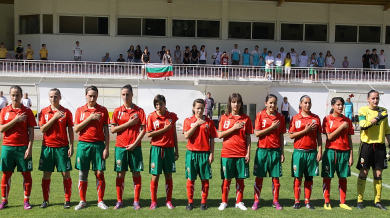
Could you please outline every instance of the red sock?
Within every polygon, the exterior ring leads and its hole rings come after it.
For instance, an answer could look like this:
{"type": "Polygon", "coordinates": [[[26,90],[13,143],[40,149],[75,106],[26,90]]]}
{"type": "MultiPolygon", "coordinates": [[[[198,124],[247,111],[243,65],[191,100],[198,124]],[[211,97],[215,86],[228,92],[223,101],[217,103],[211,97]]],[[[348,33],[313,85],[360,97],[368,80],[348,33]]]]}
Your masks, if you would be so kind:
{"type": "Polygon", "coordinates": [[[239,179],[237,180],[236,178],[236,204],[242,202],[243,198],[243,194],[245,186],[244,184],[244,180],[243,179],[239,179]]]}
{"type": "Polygon", "coordinates": [[[305,204],[309,203],[310,201],[311,193],[312,191],[313,181],[306,181],[304,182],[305,192],[305,204]]]}
{"type": "Polygon", "coordinates": [[[228,196],[229,194],[231,181],[225,180],[223,180],[222,187],[221,186],[222,190],[222,202],[227,203],[228,201],[228,196]]]}
{"type": "Polygon", "coordinates": [[[325,201],[325,203],[330,203],[330,191],[331,179],[324,178],[323,181],[323,194],[325,201]]]}
{"type": "Polygon", "coordinates": [[[69,201],[70,203],[70,200],[72,192],[72,179],[70,178],[68,179],[64,179],[63,181],[65,196],[65,201],[69,201]]]}
{"type": "Polygon", "coordinates": [[[276,202],[278,202],[279,197],[280,185],[279,178],[273,178],[272,180],[273,184],[272,189],[273,187],[273,198],[274,196],[273,200],[274,204],[276,202]]]}
{"type": "Polygon", "coordinates": [[[96,176],[97,187],[98,201],[98,202],[103,201],[104,196],[105,192],[105,188],[106,186],[105,181],[104,174],[98,174],[94,175],[96,176]]]}
{"type": "Polygon", "coordinates": [[[24,181],[23,179],[24,193],[24,201],[29,201],[30,194],[31,194],[32,185],[32,181],[31,172],[29,171],[25,171],[27,172],[21,172],[22,176],[23,174],[24,181]]]}
{"type": "Polygon", "coordinates": [[[347,189],[347,179],[339,179],[339,184],[340,200],[340,204],[345,204],[346,195],[347,189]]]}
{"type": "Polygon", "coordinates": [[[294,191],[295,199],[295,203],[299,203],[300,201],[301,187],[301,183],[302,181],[297,178],[295,178],[294,181],[294,191]]]}
{"type": "Polygon", "coordinates": [[[260,200],[261,190],[262,190],[263,178],[256,177],[254,187],[254,199],[256,202],[260,200]]]}
{"type": "Polygon", "coordinates": [[[209,180],[202,180],[202,197],[201,204],[206,204],[207,202],[209,190],[209,180]]]}
{"type": "Polygon", "coordinates": [[[122,197],[123,199],[124,183],[124,178],[116,178],[116,184],[117,200],[119,202],[123,202],[123,201],[122,197]]]}
{"type": "Polygon", "coordinates": [[[49,201],[50,186],[51,180],[49,179],[42,179],[42,185],[41,183],[42,188],[43,196],[44,201],[49,201]]]}
{"type": "Polygon", "coordinates": [[[142,181],[141,176],[137,177],[133,177],[133,181],[134,193],[134,202],[139,202],[141,189],[141,185],[142,181]]]}
{"type": "Polygon", "coordinates": [[[8,201],[8,196],[11,184],[11,177],[13,173],[14,172],[7,171],[3,171],[3,174],[1,182],[2,202],[3,201],[8,201]]]}
{"type": "Polygon", "coordinates": [[[86,202],[86,195],[88,184],[88,182],[86,181],[79,181],[78,188],[79,190],[80,200],[86,202]]]}
{"type": "Polygon", "coordinates": [[[151,181],[150,184],[151,198],[151,202],[157,203],[157,197],[158,185],[158,181],[151,181]]]}
{"type": "Polygon", "coordinates": [[[172,197],[173,184],[173,180],[171,178],[170,180],[166,180],[166,201],[167,203],[171,201],[172,197]]]}
{"type": "Polygon", "coordinates": [[[191,203],[193,203],[194,187],[195,181],[193,181],[189,179],[187,179],[187,186],[186,184],[187,192],[188,201],[189,205],[191,203]]]}

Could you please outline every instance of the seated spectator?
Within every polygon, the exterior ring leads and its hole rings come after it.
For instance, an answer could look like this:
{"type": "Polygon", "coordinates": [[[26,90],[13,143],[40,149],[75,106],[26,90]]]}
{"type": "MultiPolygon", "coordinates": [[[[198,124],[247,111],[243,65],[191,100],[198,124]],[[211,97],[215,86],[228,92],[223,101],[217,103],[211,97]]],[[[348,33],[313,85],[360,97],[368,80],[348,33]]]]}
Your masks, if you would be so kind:
{"type": "Polygon", "coordinates": [[[219,47],[216,47],[216,52],[212,55],[212,59],[214,59],[214,60],[213,64],[216,65],[220,65],[221,63],[221,57],[222,53],[219,51],[219,47]]]}
{"type": "Polygon", "coordinates": [[[133,62],[135,51],[134,52],[134,47],[132,44],[129,49],[128,48],[127,53],[128,57],[127,55],[127,61],[129,62],[133,62]]]}
{"type": "Polygon", "coordinates": [[[346,57],[345,55],[344,60],[342,64],[343,68],[348,68],[349,67],[349,63],[347,55],[346,57]]]}
{"type": "Polygon", "coordinates": [[[117,62],[125,62],[125,59],[124,59],[122,54],[120,54],[118,60],[117,58],[117,62]]]}
{"type": "Polygon", "coordinates": [[[177,44],[176,49],[174,52],[175,63],[177,64],[181,64],[181,60],[182,54],[180,48],[179,44],[178,46],[177,44]]]}
{"type": "MultiPolygon", "coordinates": [[[[166,52],[166,47],[164,46],[163,45],[161,51],[158,51],[157,53],[160,59],[160,63],[163,63],[163,57],[166,52]]],[[[146,46],[145,49],[148,49],[146,46]]]]}
{"type": "Polygon", "coordinates": [[[40,59],[43,60],[48,60],[48,50],[46,48],[46,44],[42,44],[42,50],[41,48],[39,52],[40,56],[40,59]]]}
{"type": "Polygon", "coordinates": [[[385,69],[385,58],[384,51],[382,48],[379,56],[379,69],[385,69]]]}
{"type": "MultiPolygon", "coordinates": [[[[102,57],[102,62],[108,62],[106,63],[111,62],[111,58],[109,57],[109,53],[106,53],[105,56],[102,57]]],[[[103,65],[105,69],[107,66],[107,65],[103,65]]]]}
{"type": "Polygon", "coordinates": [[[0,59],[6,59],[7,55],[7,51],[8,52],[4,45],[4,43],[1,43],[0,46],[0,59]]]}

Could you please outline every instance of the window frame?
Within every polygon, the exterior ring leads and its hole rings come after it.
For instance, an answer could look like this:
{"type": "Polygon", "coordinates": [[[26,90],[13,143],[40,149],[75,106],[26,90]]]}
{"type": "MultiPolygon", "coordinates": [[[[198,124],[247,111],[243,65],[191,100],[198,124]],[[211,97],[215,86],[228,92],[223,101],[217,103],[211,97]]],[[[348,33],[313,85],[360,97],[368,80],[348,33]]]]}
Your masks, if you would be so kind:
{"type": "MultiPolygon", "coordinates": [[[[385,30],[382,27],[382,25],[376,24],[361,24],[363,25],[355,24],[337,23],[335,25],[335,39],[334,43],[339,43],[356,44],[382,44],[383,40],[387,40],[386,39],[386,35],[384,39],[382,37],[383,31],[386,31],[386,30],[388,26],[390,27],[390,25],[387,25],[386,26],[385,30]],[[336,41],[336,26],[356,26],[357,28],[357,35],[356,42],[342,42],[336,41]],[[360,26],[366,26],[371,27],[369,26],[375,27],[379,27],[380,29],[380,38],[379,42],[360,42],[359,39],[359,34],[360,26]]],[[[386,41],[383,43],[386,44],[386,41]]]]}
{"type": "Polygon", "coordinates": [[[43,25],[42,21],[43,17],[41,13],[33,13],[29,14],[19,14],[18,17],[19,21],[18,24],[18,34],[21,35],[31,35],[42,34],[42,23],[43,25]],[[34,15],[38,15],[39,21],[39,29],[38,33],[31,33],[33,34],[25,33],[21,33],[21,27],[20,23],[21,21],[20,17],[23,16],[32,16],[34,15]]]}
{"type": "Polygon", "coordinates": [[[196,38],[205,39],[221,39],[221,20],[210,20],[206,19],[186,18],[178,18],[172,17],[171,20],[172,21],[170,31],[171,31],[170,34],[171,38],[187,38],[192,39],[196,38]],[[191,21],[195,21],[195,37],[187,37],[177,36],[173,36],[173,20],[180,20],[191,21]],[[219,22],[219,36],[217,37],[202,37],[198,36],[198,21],[208,21],[219,22]]]}
{"type": "Polygon", "coordinates": [[[123,37],[123,36],[126,37],[137,37],[142,36],[142,31],[143,23],[142,21],[143,17],[137,17],[121,16],[117,16],[116,21],[116,36],[123,37]],[[126,18],[133,19],[140,19],[140,35],[118,35],[118,29],[119,31],[118,24],[118,19],[121,19],[119,18],[126,19],[126,18]]]}
{"type": "MultiPolygon", "coordinates": [[[[115,36],[122,37],[141,37],[139,36],[146,37],[155,37],[162,38],[164,37],[169,38],[168,35],[168,29],[167,31],[168,25],[168,18],[166,17],[143,17],[125,16],[117,16],[116,19],[116,26],[117,30],[115,34],[115,36]],[[141,19],[141,30],[140,35],[118,35],[118,19],[121,18],[130,18],[141,19]],[[144,35],[143,33],[144,23],[143,19],[164,19],[165,21],[165,36],[164,36],[144,35]]],[[[191,38],[193,37],[189,37],[187,38],[191,38]]],[[[182,37],[185,38],[187,37],[182,37]]],[[[172,35],[171,36],[172,38],[172,35]]]]}
{"type": "Polygon", "coordinates": [[[228,36],[227,40],[238,40],[236,39],[242,40],[259,41],[277,41],[276,35],[277,29],[277,23],[276,21],[272,21],[256,20],[249,20],[251,21],[245,20],[228,20],[228,36]],[[251,30],[250,33],[250,39],[236,38],[230,38],[229,35],[229,23],[231,22],[246,22],[250,23],[251,30]],[[274,24],[274,39],[253,39],[253,23],[270,23],[274,24]]]}
{"type": "Polygon", "coordinates": [[[382,40],[382,36],[383,30],[382,25],[369,25],[363,24],[365,25],[357,25],[357,43],[364,44],[368,44],[366,43],[373,44],[381,44],[383,39],[382,40]],[[380,29],[380,37],[379,42],[360,42],[360,36],[359,38],[360,28],[361,26],[368,27],[379,27],[380,29]]]}
{"type": "Polygon", "coordinates": [[[63,14],[58,14],[57,16],[57,20],[58,24],[57,29],[59,31],[57,31],[59,35],[78,35],[95,36],[110,36],[110,16],[108,15],[89,15],[63,14]],[[108,19],[108,33],[106,34],[86,34],[85,31],[85,17],[107,17],[108,19]],[[61,33],[60,30],[60,18],[61,16],[78,17],[82,17],[83,19],[83,24],[82,22],[83,28],[83,33],[61,33]]]}
{"type": "Polygon", "coordinates": [[[329,43],[329,24],[327,23],[320,23],[302,22],[296,22],[292,23],[288,22],[281,22],[280,25],[280,41],[287,42],[303,42],[320,43],[329,43]],[[302,41],[298,40],[282,40],[281,37],[282,33],[281,28],[282,24],[296,24],[303,25],[303,37],[302,41]],[[306,40],[306,25],[326,25],[327,28],[326,41],[318,41],[306,40]]]}

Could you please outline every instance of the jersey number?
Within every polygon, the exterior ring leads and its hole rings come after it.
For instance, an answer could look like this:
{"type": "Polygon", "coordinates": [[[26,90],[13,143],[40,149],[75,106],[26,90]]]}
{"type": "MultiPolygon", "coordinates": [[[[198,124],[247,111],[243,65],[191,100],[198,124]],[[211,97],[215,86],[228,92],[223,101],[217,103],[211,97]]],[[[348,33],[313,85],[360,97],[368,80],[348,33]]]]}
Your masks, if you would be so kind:
{"type": "Polygon", "coordinates": [[[157,129],[159,128],[159,121],[155,121],[154,123],[153,121],[154,128],[157,129]]]}
{"type": "Polygon", "coordinates": [[[8,120],[9,115],[8,111],[5,115],[4,120],[8,120]]]}
{"type": "Polygon", "coordinates": [[[262,125],[263,129],[266,125],[266,121],[267,120],[263,119],[262,125]]]}
{"type": "Polygon", "coordinates": [[[230,121],[225,121],[224,126],[223,125],[224,129],[228,129],[230,124],[230,121]]]}
{"type": "Polygon", "coordinates": [[[120,113],[119,111],[118,116],[119,121],[121,119],[123,115],[123,111],[121,112],[120,113]]]}
{"type": "Polygon", "coordinates": [[[48,122],[48,114],[46,114],[45,117],[46,122],[48,122]]]}
{"type": "Polygon", "coordinates": [[[330,129],[331,129],[333,125],[333,121],[330,121],[330,129]]]}
{"type": "Polygon", "coordinates": [[[299,120],[294,122],[296,123],[295,124],[296,128],[300,128],[301,126],[301,121],[299,120]]]}
{"type": "Polygon", "coordinates": [[[80,117],[80,121],[83,121],[85,116],[85,113],[82,113],[80,117]]]}

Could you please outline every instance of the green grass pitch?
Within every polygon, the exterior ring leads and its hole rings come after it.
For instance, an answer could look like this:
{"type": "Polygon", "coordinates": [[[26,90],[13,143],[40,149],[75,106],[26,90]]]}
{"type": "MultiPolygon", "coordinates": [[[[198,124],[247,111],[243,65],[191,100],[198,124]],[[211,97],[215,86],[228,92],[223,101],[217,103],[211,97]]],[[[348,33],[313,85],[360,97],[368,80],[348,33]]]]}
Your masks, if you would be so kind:
{"type": "MultiPolygon", "coordinates": [[[[322,177],[314,177],[313,193],[311,202],[317,208],[311,212],[303,206],[303,191],[301,197],[301,203],[303,207],[299,210],[293,210],[292,206],[294,202],[293,185],[293,179],[290,174],[292,143],[287,144],[285,153],[286,160],[283,166],[283,175],[281,179],[280,202],[284,209],[279,211],[271,207],[272,200],[271,179],[266,177],[264,180],[259,211],[253,211],[249,208],[253,205],[253,188],[254,180],[253,176],[245,180],[244,202],[248,209],[244,211],[234,208],[235,200],[235,181],[232,182],[229,198],[228,207],[225,211],[219,211],[217,208],[221,202],[220,155],[221,143],[216,143],[215,161],[212,165],[213,173],[213,178],[210,182],[210,191],[208,201],[208,210],[200,212],[201,182],[197,179],[195,186],[194,203],[195,207],[193,211],[186,211],[187,199],[184,160],[186,148],[184,142],[179,143],[179,149],[180,159],[176,162],[177,173],[173,174],[174,187],[172,201],[176,208],[169,211],[165,206],[165,183],[163,175],[160,180],[158,194],[158,208],[153,211],[149,210],[150,202],[150,193],[149,188],[151,177],[148,171],[149,150],[150,146],[148,142],[143,142],[143,154],[145,166],[145,170],[142,174],[141,209],[135,212],[132,206],[133,198],[133,191],[131,174],[129,172],[125,181],[124,200],[125,208],[118,210],[113,210],[116,200],[114,161],[114,141],[110,145],[110,156],[107,162],[107,169],[105,173],[106,183],[105,203],[110,207],[107,211],[97,208],[97,198],[94,174],[90,172],[87,196],[87,208],[77,211],[73,209],[79,203],[79,198],[77,186],[78,182],[78,171],[74,169],[71,173],[73,184],[73,191],[71,200],[72,207],[68,210],[63,209],[64,195],[61,173],[53,173],[52,177],[50,197],[50,206],[45,209],[38,208],[43,200],[41,188],[42,171],[37,170],[39,159],[41,141],[35,141],[33,148],[33,187],[30,199],[33,208],[27,212],[23,208],[23,198],[22,177],[20,173],[15,173],[12,178],[12,182],[9,200],[9,208],[0,211],[0,217],[101,217],[126,216],[149,217],[236,217],[240,216],[251,217],[322,217],[326,216],[341,217],[389,217],[390,211],[382,211],[372,207],[373,201],[373,183],[367,180],[365,196],[364,195],[366,209],[360,211],[356,207],[356,176],[352,175],[348,180],[347,204],[353,207],[353,211],[347,211],[338,207],[339,202],[338,181],[337,177],[332,181],[331,190],[331,204],[334,210],[330,211],[323,209],[324,200],[322,194],[322,177]]],[[[390,189],[383,186],[382,203],[390,208],[390,189]]],[[[358,144],[354,145],[355,162],[352,168],[352,173],[358,173],[355,167],[357,159],[358,144]]],[[[388,170],[384,170],[383,183],[390,185],[390,178],[388,170]]],[[[253,142],[251,156],[250,171],[252,171],[256,146],[253,142]]],[[[75,156],[71,158],[73,165],[75,156]]],[[[373,178],[371,172],[369,178],[373,178]]]]}

